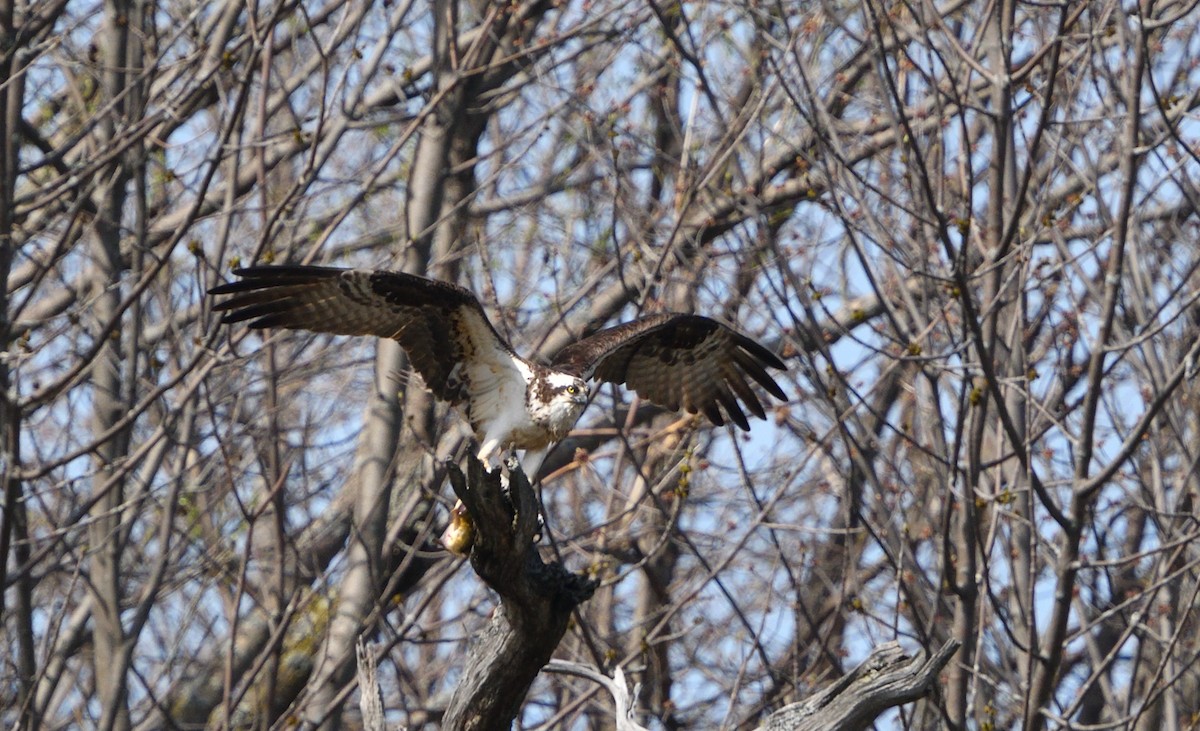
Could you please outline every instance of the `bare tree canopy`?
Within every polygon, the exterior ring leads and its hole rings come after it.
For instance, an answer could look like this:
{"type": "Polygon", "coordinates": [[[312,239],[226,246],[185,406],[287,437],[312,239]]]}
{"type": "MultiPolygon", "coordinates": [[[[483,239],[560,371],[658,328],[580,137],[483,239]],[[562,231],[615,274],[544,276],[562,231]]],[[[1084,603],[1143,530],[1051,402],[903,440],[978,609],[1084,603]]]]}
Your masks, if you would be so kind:
{"type": "Polygon", "coordinates": [[[595,387],[588,411],[543,464],[538,495],[546,521],[535,554],[596,588],[566,619],[553,657],[582,673],[539,673],[514,712],[517,728],[631,728],[758,729],[892,654],[946,663],[905,665],[917,694],[874,708],[880,728],[1185,728],[1199,720],[1200,454],[1200,190],[1200,11],[1191,2],[682,2],[603,0],[476,2],[0,0],[0,725],[22,729],[441,727],[473,651],[506,599],[435,543],[453,501],[446,468],[474,449],[469,424],[433,397],[394,341],[220,325],[208,292],[241,267],[282,263],[395,270],[455,283],[479,298],[498,333],[518,351],[551,363],[571,342],[637,316],[694,312],[733,325],[788,365],[772,373],[788,400],[767,403],[749,432],[651,406],[620,387],[595,387]],[[356,667],[371,687],[360,700],[356,667]]]}

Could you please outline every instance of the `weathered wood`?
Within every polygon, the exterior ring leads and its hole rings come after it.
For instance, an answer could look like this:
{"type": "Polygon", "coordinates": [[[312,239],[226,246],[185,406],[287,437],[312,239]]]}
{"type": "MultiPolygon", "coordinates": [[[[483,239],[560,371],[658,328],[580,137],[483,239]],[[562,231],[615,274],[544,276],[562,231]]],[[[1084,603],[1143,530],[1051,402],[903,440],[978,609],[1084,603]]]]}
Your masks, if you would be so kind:
{"type": "Polygon", "coordinates": [[[356,644],[356,665],[360,699],[359,706],[362,717],[362,728],[366,731],[386,731],[383,704],[378,678],[376,661],[372,652],[366,645],[363,636],[360,636],[356,644]]]}
{"type": "Polygon", "coordinates": [[[558,659],[554,659],[545,667],[546,671],[572,675],[588,679],[601,685],[612,695],[615,704],[614,719],[617,731],[647,731],[649,730],[636,722],[634,704],[640,687],[636,685],[631,689],[620,666],[615,667],[612,677],[581,664],[558,659]]]}
{"type": "Polygon", "coordinates": [[[455,464],[448,467],[452,489],[466,507],[475,531],[470,553],[470,563],[482,580],[500,596],[500,602],[487,628],[471,647],[462,676],[450,699],[441,727],[449,731],[500,731],[510,729],[532,682],[549,660],[566,630],[573,609],[592,595],[597,584],[583,576],[571,573],[558,563],[543,564],[533,540],[539,531],[537,498],[525,475],[515,466],[509,473],[509,490],[502,488],[501,470],[485,471],[477,459],[468,456],[466,477],[455,464]]]}
{"type": "Polygon", "coordinates": [[[870,727],[877,716],[889,708],[916,700],[928,694],[941,670],[959,648],[959,640],[948,640],[931,658],[923,652],[914,657],[907,656],[898,642],[891,642],[875,647],[865,661],[847,675],[808,699],[785,707],[774,713],[755,731],[857,731],[870,727]]]}

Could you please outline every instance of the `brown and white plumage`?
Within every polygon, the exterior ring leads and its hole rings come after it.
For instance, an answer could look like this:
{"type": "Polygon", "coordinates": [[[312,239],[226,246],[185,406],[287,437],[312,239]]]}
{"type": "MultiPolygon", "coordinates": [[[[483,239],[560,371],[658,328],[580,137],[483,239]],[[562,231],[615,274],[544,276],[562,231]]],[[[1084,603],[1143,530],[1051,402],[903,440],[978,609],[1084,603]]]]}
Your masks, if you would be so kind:
{"type": "Polygon", "coordinates": [[[782,401],[787,396],[767,372],[766,367],[785,369],[784,365],[775,355],[753,340],[711,319],[695,315],[665,313],[651,315],[598,332],[563,349],[554,360],[553,368],[606,382],[626,385],[644,399],[670,409],[705,414],[715,425],[724,425],[726,416],[741,429],[749,431],[749,423],[742,409],[743,404],[756,418],[765,419],[765,412],[746,376],[782,401]]]}
{"type": "Polygon", "coordinates": [[[747,431],[749,426],[743,407],[759,419],[766,414],[751,385],[751,380],[781,401],[787,397],[766,368],[786,368],[775,355],[751,339],[707,317],[682,314],[656,314],[597,332],[565,348],[549,368],[520,357],[492,325],[476,297],[457,285],[397,272],[288,265],[251,267],[234,271],[242,279],[212,288],[211,295],[233,295],[216,305],[224,323],[247,321],[252,328],[282,327],[345,335],[369,335],[397,339],[435,397],[463,407],[480,445],[480,457],[486,461],[503,449],[529,449],[524,464],[527,473],[533,476],[550,446],[565,437],[586,406],[588,378],[625,385],[645,399],[670,409],[704,414],[718,426],[729,420],[747,431]]]}
{"type": "Polygon", "coordinates": [[[280,327],[343,335],[369,335],[396,340],[403,346],[412,365],[436,397],[457,405],[467,396],[452,376],[458,363],[500,352],[512,354],[505,341],[496,333],[477,299],[464,289],[455,285],[399,272],[354,270],[309,266],[284,265],[251,267],[234,271],[242,280],[212,288],[210,294],[235,294],[213,308],[227,313],[222,320],[223,324],[249,320],[252,328],[280,327]]]}

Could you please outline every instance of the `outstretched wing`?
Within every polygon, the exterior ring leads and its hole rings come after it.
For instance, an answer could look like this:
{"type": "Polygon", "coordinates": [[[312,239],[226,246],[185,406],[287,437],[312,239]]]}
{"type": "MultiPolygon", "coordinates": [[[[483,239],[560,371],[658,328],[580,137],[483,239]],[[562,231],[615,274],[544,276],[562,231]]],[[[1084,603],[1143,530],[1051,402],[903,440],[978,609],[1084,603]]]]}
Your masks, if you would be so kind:
{"type": "Polygon", "coordinates": [[[722,324],[703,316],[659,313],[598,332],[564,349],[555,360],[554,367],[584,377],[625,385],[647,400],[673,410],[683,409],[691,413],[704,413],[714,424],[723,425],[727,418],[744,430],[750,429],[743,406],[758,418],[765,418],[765,411],[747,377],[778,399],[786,400],[786,394],[767,372],[767,368],[785,369],[783,362],[760,344],[722,324]]]}
{"type": "Polygon", "coordinates": [[[455,285],[404,273],[293,265],[252,267],[234,270],[241,280],[211,288],[210,295],[233,295],[213,308],[224,313],[223,323],[248,321],[251,328],[281,327],[344,335],[370,335],[398,340],[407,353],[411,363],[435,397],[457,404],[468,396],[461,381],[467,364],[486,360],[508,361],[500,366],[511,368],[512,349],[494,329],[476,298],[468,291],[455,285]]]}

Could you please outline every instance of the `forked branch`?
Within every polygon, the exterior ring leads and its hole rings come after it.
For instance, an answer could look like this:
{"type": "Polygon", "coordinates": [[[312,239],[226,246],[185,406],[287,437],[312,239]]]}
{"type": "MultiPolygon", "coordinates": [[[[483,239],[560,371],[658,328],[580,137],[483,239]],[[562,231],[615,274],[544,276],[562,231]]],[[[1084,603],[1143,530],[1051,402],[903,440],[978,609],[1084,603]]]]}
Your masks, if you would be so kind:
{"type": "Polygon", "coordinates": [[[501,470],[486,471],[476,458],[467,457],[467,476],[455,464],[448,467],[452,489],[465,506],[473,524],[474,538],[469,553],[471,565],[482,580],[501,597],[490,623],[469,651],[461,679],[452,695],[441,727],[450,731],[465,729],[476,731],[509,730],[534,679],[547,663],[566,630],[573,609],[591,597],[597,585],[594,581],[570,572],[558,563],[543,564],[534,542],[538,528],[538,502],[526,476],[517,467],[510,471],[507,495],[501,483],[501,470]]]}

